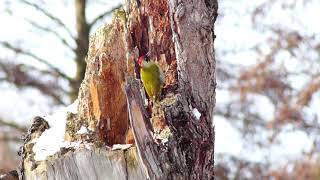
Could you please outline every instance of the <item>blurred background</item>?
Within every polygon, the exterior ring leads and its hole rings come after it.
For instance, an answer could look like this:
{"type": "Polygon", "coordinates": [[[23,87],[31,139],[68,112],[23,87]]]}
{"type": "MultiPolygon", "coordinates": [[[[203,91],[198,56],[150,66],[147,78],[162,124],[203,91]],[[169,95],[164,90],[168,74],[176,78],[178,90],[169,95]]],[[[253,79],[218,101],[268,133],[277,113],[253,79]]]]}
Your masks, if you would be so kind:
{"type": "MultiPolygon", "coordinates": [[[[216,104],[214,122],[216,130],[216,179],[320,179],[320,57],[320,23],[316,22],[320,19],[320,0],[219,0],[219,16],[215,26],[216,39],[215,43],[217,66],[216,72],[218,85],[216,93],[216,104]]],[[[111,11],[123,4],[125,0],[73,0],[58,0],[54,1],[36,0],[1,0],[0,5],[0,20],[3,24],[0,29],[0,174],[16,168],[19,158],[16,153],[22,143],[21,137],[26,131],[33,117],[37,115],[44,116],[72,103],[75,98],[85,70],[84,58],[87,52],[89,35],[98,27],[111,20],[111,11]]]]}

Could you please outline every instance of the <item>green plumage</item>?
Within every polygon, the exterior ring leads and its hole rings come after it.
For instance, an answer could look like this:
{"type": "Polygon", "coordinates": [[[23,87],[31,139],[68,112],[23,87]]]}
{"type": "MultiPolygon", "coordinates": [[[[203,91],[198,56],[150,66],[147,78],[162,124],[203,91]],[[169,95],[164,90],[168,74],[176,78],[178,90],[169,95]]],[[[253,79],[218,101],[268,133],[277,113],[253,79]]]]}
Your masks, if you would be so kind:
{"type": "Polygon", "coordinates": [[[150,99],[152,99],[153,102],[156,102],[160,100],[161,90],[163,86],[164,82],[164,75],[162,71],[159,67],[158,65],[151,61],[147,62],[146,61],[140,71],[142,81],[146,91],[150,99]]]}

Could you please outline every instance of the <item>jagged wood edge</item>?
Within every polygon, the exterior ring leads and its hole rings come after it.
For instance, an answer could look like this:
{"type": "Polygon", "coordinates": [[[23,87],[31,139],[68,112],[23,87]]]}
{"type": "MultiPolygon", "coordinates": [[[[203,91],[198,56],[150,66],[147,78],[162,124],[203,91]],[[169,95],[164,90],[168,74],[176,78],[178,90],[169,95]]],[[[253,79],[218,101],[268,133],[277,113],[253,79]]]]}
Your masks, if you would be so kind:
{"type": "Polygon", "coordinates": [[[161,167],[161,162],[158,158],[160,153],[155,147],[159,146],[154,142],[152,135],[152,126],[148,118],[146,110],[144,106],[143,101],[140,90],[141,85],[138,81],[128,77],[125,90],[127,97],[128,108],[129,114],[130,124],[132,128],[139,156],[145,167],[144,167],[150,179],[158,179],[163,176],[163,171],[161,167]]]}

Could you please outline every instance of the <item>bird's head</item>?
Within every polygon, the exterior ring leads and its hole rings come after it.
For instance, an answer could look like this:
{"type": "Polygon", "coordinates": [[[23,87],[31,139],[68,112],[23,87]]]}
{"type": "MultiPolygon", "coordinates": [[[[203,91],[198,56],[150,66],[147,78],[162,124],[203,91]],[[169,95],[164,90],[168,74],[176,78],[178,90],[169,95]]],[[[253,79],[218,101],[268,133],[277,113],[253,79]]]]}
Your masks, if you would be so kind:
{"type": "Polygon", "coordinates": [[[135,59],[135,63],[136,63],[142,68],[146,66],[146,62],[147,64],[150,60],[149,56],[150,58],[150,53],[146,53],[148,54],[143,55],[137,59],[139,60],[137,62],[135,59]]]}

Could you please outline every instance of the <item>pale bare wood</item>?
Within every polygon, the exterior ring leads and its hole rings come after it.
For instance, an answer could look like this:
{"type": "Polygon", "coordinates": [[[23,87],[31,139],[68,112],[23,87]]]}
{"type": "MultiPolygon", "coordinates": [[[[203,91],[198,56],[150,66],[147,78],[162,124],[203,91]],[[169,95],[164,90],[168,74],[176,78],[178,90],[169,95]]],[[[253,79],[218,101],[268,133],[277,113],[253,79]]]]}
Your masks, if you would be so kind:
{"type": "Polygon", "coordinates": [[[86,76],[82,84],[79,96],[80,100],[79,113],[71,120],[75,125],[67,132],[74,141],[77,137],[72,135],[83,125],[90,127],[97,136],[92,137],[94,141],[111,146],[117,142],[123,142],[129,119],[134,136],[136,149],[132,148],[124,150],[113,151],[104,146],[88,150],[77,150],[59,155],[50,160],[51,165],[43,169],[39,166],[28,172],[29,177],[46,177],[50,179],[98,179],[103,178],[120,179],[125,178],[162,180],[163,179],[175,180],[196,179],[214,179],[214,131],[212,127],[212,117],[215,98],[215,62],[213,45],[214,39],[214,22],[217,15],[217,1],[201,0],[189,0],[182,2],[176,0],[162,1],[141,0],[143,1],[127,0],[126,5],[126,18],[116,17],[111,25],[104,27],[92,37],[87,63],[86,76]],[[149,51],[152,57],[166,72],[166,85],[160,103],[149,104],[149,108],[145,106],[145,99],[142,86],[136,78],[140,76],[137,69],[135,77],[133,71],[134,67],[133,59],[149,51]],[[129,162],[125,154],[128,150],[135,154],[132,159],[138,167],[134,169],[128,168],[129,162]],[[162,128],[167,128],[167,136],[159,140],[162,128]],[[152,122],[156,119],[163,122],[160,129],[152,122]],[[200,117],[193,114],[195,109],[200,112],[200,117]],[[40,169],[47,176],[41,176],[40,169]],[[33,173],[37,173],[33,176],[29,176],[33,173]]]}

